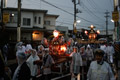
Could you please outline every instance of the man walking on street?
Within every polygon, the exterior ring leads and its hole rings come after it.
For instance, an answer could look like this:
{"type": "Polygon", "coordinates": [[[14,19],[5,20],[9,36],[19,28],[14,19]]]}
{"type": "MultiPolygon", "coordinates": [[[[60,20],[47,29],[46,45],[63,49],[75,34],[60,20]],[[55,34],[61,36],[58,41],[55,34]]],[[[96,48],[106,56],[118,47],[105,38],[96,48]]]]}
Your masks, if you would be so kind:
{"type": "Polygon", "coordinates": [[[104,52],[104,51],[100,49],[96,49],[95,52],[95,56],[96,60],[92,62],[91,62],[89,70],[87,74],[87,80],[115,80],[115,78],[111,68],[109,64],[103,60],[104,52]]]}

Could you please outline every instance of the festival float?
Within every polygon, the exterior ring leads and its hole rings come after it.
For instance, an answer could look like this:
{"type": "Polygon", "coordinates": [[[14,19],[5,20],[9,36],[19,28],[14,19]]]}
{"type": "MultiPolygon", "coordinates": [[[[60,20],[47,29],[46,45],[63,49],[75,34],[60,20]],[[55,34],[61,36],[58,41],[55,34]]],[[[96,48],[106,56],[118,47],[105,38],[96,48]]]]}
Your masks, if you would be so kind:
{"type": "Polygon", "coordinates": [[[67,48],[68,50],[67,46],[70,44],[67,44],[71,42],[69,41],[70,42],[65,42],[65,40],[63,36],[62,37],[62,33],[61,35],[60,32],[56,30],[53,31],[53,36],[54,36],[52,40],[49,45],[50,54],[53,58],[55,62],[55,66],[52,67],[52,71],[59,74],[63,74],[62,73],[67,71],[68,65],[65,64],[71,60],[70,56],[69,58],[70,53],[67,53],[67,48]]]}
{"type": "Polygon", "coordinates": [[[96,27],[92,25],[89,27],[87,27],[91,29],[89,30],[85,30],[84,34],[85,32],[85,34],[88,38],[88,40],[86,41],[82,40],[77,42],[80,42],[78,43],[88,44],[95,43],[93,44],[105,43],[107,41],[105,40],[98,40],[96,39],[97,37],[100,33],[100,31],[98,29],[97,31],[93,29],[96,27]]]}
{"type": "MultiPolygon", "coordinates": [[[[69,47],[72,41],[70,38],[69,40],[65,42],[65,40],[62,34],[60,34],[60,32],[56,30],[54,30],[53,33],[53,39],[50,41],[49,42],[46,38],[44,39],[43,40],[44,45],[43,43],[43,45],[48,47],[49,44],[49,54],[51,55],[55,62],[54,66],[50,67],[52,68],[52,73],[58,74],[62,74],[67,72],[70,66],[68,63],[71,59],[70,54],[72,53],[67,51],[68,49],[68,45],[69,47]]],[[[42,61],[36,61],[35,64],[42,65],[42,61]]],[[[41,55],[38,56],[41,57],[41,55]]]]}

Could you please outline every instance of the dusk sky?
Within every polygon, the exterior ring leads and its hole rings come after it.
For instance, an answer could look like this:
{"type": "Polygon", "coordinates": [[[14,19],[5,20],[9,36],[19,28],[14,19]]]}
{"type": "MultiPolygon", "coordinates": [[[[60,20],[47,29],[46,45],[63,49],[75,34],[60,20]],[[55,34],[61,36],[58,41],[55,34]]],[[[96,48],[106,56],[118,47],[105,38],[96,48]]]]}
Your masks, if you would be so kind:
{"type": "MultiPolygon", "coordinates": [[[[114,29],[114,23],[111,22],[112,17],[113,5],[113,0],[80,0],[80,4],[77,4],[77,10],[78,8],[81,12],[82,13],[77,13],[77,20],[81,20],[81,22],[79,23],[77,23],[77,29],[83,28],[88,29],[88,26],[92,25],[96,26],[96,29],[105,30],[106,28],[106,18],[103,16],[105,16],[105,12],[108,11],[110,16],[108,19],[108,29],[114,29]]],[[[48,10],[48,14],[52,14],[59,15],[58,19],[56,21],[56,26],[65,26],[69,28],[69,29],[73,29],[74,15],[71,14],[74,14],[74,3],[73,5],[72,0],[43,0],[45,1],[41,0],[21,0],[22,2],[22,8],[37,9],[48,10]]],[[[18,0],[8,0],[7,7],[17,7],[18,0]]],[[[78,2],[78,0],[75,1],[78,2]]]]}

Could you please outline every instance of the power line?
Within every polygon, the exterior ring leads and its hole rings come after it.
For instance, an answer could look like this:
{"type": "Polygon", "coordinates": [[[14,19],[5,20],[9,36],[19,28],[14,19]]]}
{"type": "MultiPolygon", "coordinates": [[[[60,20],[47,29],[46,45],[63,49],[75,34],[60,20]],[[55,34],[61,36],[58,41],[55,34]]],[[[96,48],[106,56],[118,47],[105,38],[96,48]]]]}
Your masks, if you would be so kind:
{"type": "Polygon", "coordinates": [[[90,13],[95,16],[98,18],[96,19],[101,19],[102,22],[104,20],[102,19],[96,15],[88,8],[87,7],[83,2],[83,5],[89,12],[90,13]]]}
{"type": "Polygon", "coordinates": [[[109,0],[111,5],[109,6],[112,6],[113,9],[114,7],[111,0],[109,0]]]}
{"type": "Polygon", "coordinates": [[[96,4],[97,3],[93,0],[88,0],[96,7],[94,8],[99,7],[99,9],[103,10],[96,4]]]}
{"type": "MultiPolygon", "coordinates": [[[[71,23],[63,22],[57,21],[56,22],[65,24],[70,25],[74,25],[71,23]]],[[[88,26],[80,25],[76,25],[79,26],[88,27],[89,25],[88,26]]]]}
{"type": "MultiPolygon", "coordinates": [[[[44,0],[40,0],[52,6],[65,12],[73,16],[74,16],[74,14],[67,11],[56,6],[44,0]]],[[[95,23],[91,21],[90,21],[78,16],[75,17],[77,17],[84,20],[85,21],[92,23],[94,23],[96,25],[102,26],[100,25],[95,23]]]]}
{"type": "MultiPolygon", "coordinates": [[[[74,14],[67,11],[56,6],[44,0],[40,0],[47,4],[52,6],[58,9],[71,15],[74,16],[74,14]]],[[[102,26],[102,25],[95,23],[91,21],[90,21],[78,16],[75,16],[87,22],[100,26],[102,26]]],[[[32,1],[35,2],[37,1],[32,1]]],[[[38,1],[37,3],[39,3],[38,1]]]]}
{"type": "MultiPolygon", "coordinates": [[[[66,25],[74,25],[71,22],[68,22],[68,21],[63,22],[63,21],[61,22],[61,21],[56,21],[57,23],[62,23],[59,25],[60,26],[64,24],[66,24],[66,25]]],[[[82,25],[81,24],[77,24],[77,27],[79,27],[79,26],[83,28],[88,28],[88,26],[90,26],[91,24],[86,25],[87,23],[85,23],[82,25]],[[86,26],[85,26],[86,25],[86,26]]],[[[97,27],[98,29],[102,29],[106,27],[97,27]]]]}
{"type": "Polygon", "coordinates": [[[87,0],[91,7],[93,7],[95,9],[96,8],[93,3],[90,2],[90,0],[87,0]],[[92,4],[93,4],[93,5],[92,6],[92,4]]]}
{"type": "MultiPolygon", "coordinates": [[[[56,3],[54,4],[59,5],[63,7],[63,6],[67,8],[72,9],[74,7],[65,6],[67,5],[61,5],[56,3]]],[[[93,10],[91,10],[92,12],[102,14],[105,12],[103,11],[104,12],[99,11],[95,10],[97,11],[93,10]]],[[[37,3],[33,3],[39,5],[40,3],[39,1],[39,3],[35,1],[32,1],[37,3]]],[[[34,4],[32,3],[28,3],[30,4],[26,4],[29,5],[34,4]]],[[[85,9],[81,10],[84,11],[88,11],[85,9]]]]}

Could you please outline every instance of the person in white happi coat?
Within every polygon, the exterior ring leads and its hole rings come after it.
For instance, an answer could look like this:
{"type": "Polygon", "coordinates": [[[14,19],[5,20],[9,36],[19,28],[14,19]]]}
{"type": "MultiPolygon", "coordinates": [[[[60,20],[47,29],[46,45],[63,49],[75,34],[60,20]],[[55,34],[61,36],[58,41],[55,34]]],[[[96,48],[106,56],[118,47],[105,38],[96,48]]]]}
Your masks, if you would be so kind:
{"type": "Polygon", "coordinates": [[[74,47],[70,50],[72,50],[69,56],[72,57],[73,55],[76,51],[76,47],[74,47]]]}
{"type": "Polygon", "coordinates": [[[23,42],[18,42],[15,47],[16,49],[16,57],[17,57],[19,52],[23,51],[22,46],[23,42]]]}
{"type": "Polygon", "coordinates": [[[42,55],[44,49],[43,45],[39,45],[38,48],[38,54],[42,55]]]}
{"type": "MultiPolygon", "coordinates": [[[[87,45],[86,51],[85,51],[87,55],[87,69],[89,68],[91,61],[94,59],[93,50],[91,48],[89,44],[87,45]]],[[[88,71],[88,70],[87,70],[88,71]]]]}
{"type": "Polygon", "coordinates": [[[114,49],[114,47],[113,47],[111,42],[110,42],[106,49],[107,59],[109,63],[113,63],[113,56],[115,52],[114,49]]]}
{"type": "Polygon", "coordinates": [[[77,78],[75,79],[80,80],[80,68],[82,65],[82,59],[81,55],[78,51],[78,48],[76,47],[74,47],[74,52],[72,56],[71,69],[70,67],[71,71],[70,69],[71,75],[71,80],[77,78]]]}
{"type": "Polygon", "coordinates": [[[103,43],[102,45],[101,43],[100,49],[104,51],[106,54],[106,50],[107,46],[103,43]]]}
{"type": "Polygon", "coordinates": [[[27,44],[26,47],[25,52],[27,56],[29,56],[31,52],[32,48],[32,45],[31,44],[27,44]]]}
{"type": "MultiPolygon", "coordinates": [[[[23,42],[18,42],[15,47],[16,49],[16,61],[17,59],[20,51],[21,52],[25,52],[25,47],[23,47],[23,42]]],[[[19,65],[19,62],[18,63],[19,65]]]]}
{"type": "Polygon", "coordinates": [[[34,64],[34,61],[40,60],[39,56],[37,54],[36,50],[34,49],[31,50],[31,56],[26,60],[28,61],[26,61],[29,67],[31,72],[31,77],[32,75],[33,79],[37,76],[39,68],[38,65],[34,64]]]}
{"type": "Polygon", "coordinates": [[[107,44],[103,43],[100,45],[100,49],[104,51],[105,55],[104,53],[104,60],[107,61],[107,55],[106,51],[107,47],[107,44]]]}
{"type": "Polygon", "coordinates": [[[49,53],[49,48],[47,47],[48,48],[44,48],[44,52],[43,56],[42,60],[43,58],[43,63],[42,67],[43,71],[43,80],[51,80],[51,66],[55,63],[52,57],[49,53]]]}
{"type": "Polygon", "coordinates": [[[96,60],[91,62],[88,73],[87,74],[87,80],[115,80],[115,79],[114,75],[110,66],[107,62],[103,60],[104,51],[100,49],[96,49],[95,52],[95,56],[96,60]]]}
{"type": "Polygon", "coordinates": [[[26,58],[27,58],[24,52],[23,51],[19,51],[17,57],[18,65],[14,73],[12,80],[30,80],[31,74],[30,70],[26,62],[26,58]]]}

